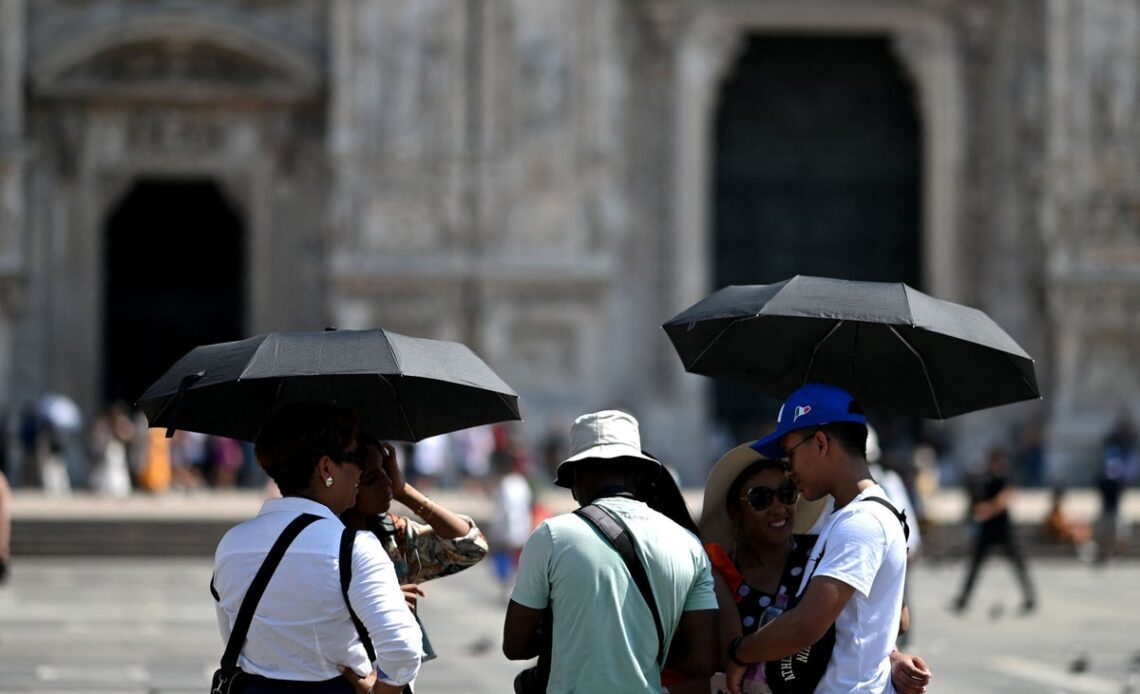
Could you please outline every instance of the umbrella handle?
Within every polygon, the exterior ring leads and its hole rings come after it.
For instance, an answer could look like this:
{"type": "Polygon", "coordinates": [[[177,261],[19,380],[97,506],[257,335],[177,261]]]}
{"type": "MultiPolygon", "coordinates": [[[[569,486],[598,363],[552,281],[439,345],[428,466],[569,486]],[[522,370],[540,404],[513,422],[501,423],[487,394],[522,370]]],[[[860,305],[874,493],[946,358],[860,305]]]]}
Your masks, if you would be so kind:
{"type": "Polygon", "coordinates": [[[181,380],[178,390],[176,394],[171,412],[170,419],[171,423],[166,430],[165,434],[165,438],[172,438],[176,429],[177,415],[185,393],[190,387],[204,376],[205,370],[184,376],[181,380]]]}

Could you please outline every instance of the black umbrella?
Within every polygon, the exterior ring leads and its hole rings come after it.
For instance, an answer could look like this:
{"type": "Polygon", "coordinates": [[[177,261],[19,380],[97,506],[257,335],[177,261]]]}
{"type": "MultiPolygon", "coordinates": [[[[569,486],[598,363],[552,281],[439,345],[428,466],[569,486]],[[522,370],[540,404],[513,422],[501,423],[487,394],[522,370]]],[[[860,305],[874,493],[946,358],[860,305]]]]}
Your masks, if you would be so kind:
{"type": "Polygon", "coordinates": [[[726,286],[669,320],[663,325],[687,371],[725,380],[750,384],[766,394],[782,399],[806,382],[821,382],[844,387],[867,407],[941,419],[972,411],[1040,397],[1031,358],[984,312],[928,296],[906,285],[798,276],[772,285],[726,286]]]}
{"type": "Polygon", "coordinates": [[[293,402],[325,402],[352,409],[359,415],[362,429],[382,440],[417,441],[431,436],[488,423],[520,419],[516,393],[464,344],[410,337],[378,329],[361,331],[284,332],[267,334],[233,342],[194,347],[150,387],[138,402],[152,426],[186,430],[253,441],[265,420],[282,405],[293,402]]]}

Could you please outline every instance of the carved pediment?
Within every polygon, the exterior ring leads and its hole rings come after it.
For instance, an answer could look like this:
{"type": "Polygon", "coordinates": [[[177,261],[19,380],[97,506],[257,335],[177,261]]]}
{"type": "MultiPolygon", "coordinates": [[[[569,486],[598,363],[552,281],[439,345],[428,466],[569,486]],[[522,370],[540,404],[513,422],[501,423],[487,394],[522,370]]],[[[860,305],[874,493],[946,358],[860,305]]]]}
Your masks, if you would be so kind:
{"type": "Polygon", "coordinates": [[[86,35],[47,54],[33,66],[32,78],[35,94],[49,97],[116,99],[125,98],[176,101],[233,100],[296,100],[314,96],[319,86],[318,71],[304,57],[286,48],[234,27],[182,23],[151,22],[138,27],[86,35]]]}

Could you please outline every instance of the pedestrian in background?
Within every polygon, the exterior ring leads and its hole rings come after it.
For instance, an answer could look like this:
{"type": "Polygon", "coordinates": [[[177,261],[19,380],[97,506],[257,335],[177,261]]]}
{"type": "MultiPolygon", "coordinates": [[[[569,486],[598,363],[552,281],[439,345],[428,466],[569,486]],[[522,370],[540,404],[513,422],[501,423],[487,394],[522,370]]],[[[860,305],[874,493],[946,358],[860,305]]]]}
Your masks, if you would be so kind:
{"type": "Polygon", "coordinates": [[[6,581],[11,557],[10,549],[11,531],[11,493],[7,478],[4,473],[0,470],[0,585],[6,581]]]}
{"type": "Polygon", "coordinates": [[[491,485],[492,515],[488,526],[489,542],[495,577],[505,603],[509,598],[517,571],[521,552],[533,528],[533,493],[530,484],[520,469],[521,461],[512,448],[495,448],[491,456],[492,474],[490,480],[491,485]]]}
{"type": "Polygon", "coordinates": [[[1096,482],[1100,497],[1101,509],[1096,530],[1098,551],[1096,560],[1102,564],[1116,555],[1120,549],[1122,533],[1120,502],[1130,478],[1134,475],[1137,464],[1137,436],[1130,418],[1126,415],[1121,417],[1105,439],[1096,482]]]}
{"type": "Polygon", "coordinates": [[[963,612],[967,607],[982,564],[992,549],[996,547],[1003,549],[1013,566],[1023,594],[1021,610],[1025,614],[1036,608],[1036,593],[1018,542],[1015,537],[1009,512],[1013,490],[1010,478],[1008,458],[1004,449],[998,447],[991,450],[988,456],[986,470],[982,478],[974,484],[971,493],[970,515],[972,522],[976,524],[970,564],[963,585],[953,605],[954,612],[963,612]]]}

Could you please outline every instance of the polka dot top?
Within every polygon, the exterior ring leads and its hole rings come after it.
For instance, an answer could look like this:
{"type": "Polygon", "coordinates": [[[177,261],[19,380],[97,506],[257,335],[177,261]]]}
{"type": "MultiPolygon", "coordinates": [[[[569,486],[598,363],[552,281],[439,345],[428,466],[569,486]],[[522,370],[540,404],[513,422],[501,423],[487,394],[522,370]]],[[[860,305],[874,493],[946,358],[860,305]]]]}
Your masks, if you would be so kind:
{"type": "Polygon", "coordinates": [[[777,595],[786,594],[789,602],[799,587],[809,554],[817,539],[817,535],[795,535],[776,594],[769,593],[747,584],[736,562],[736,558],[716,543],[708,543],[705,548],[715,571],[724,579],[733,593],[737,606],[744,635],[751,634],[759,627],[761,616],[765,609],[777,602],[777,595]]]}

